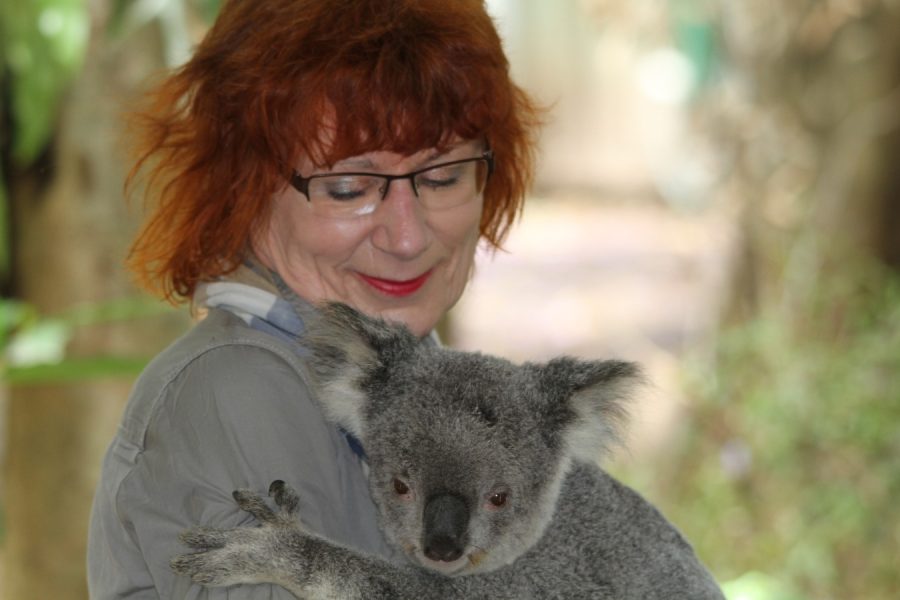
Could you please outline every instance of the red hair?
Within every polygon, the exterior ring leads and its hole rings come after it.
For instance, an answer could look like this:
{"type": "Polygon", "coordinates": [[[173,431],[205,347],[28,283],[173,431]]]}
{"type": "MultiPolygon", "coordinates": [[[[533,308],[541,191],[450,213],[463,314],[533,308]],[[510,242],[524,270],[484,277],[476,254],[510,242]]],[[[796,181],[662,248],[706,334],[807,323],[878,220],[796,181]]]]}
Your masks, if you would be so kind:
{"type": "Polygon", "coordinates": [[[282,188],[300,156],[306,155],[318,166],[327,167],[344,158],[376,150],[410,154],[426,148],[446,148],[453,138],[484,139],[495,154],[495,170],[485,190],[480,235],[497,248],[520,211],[533,174],[535,139],[539,111],[523,91],[510,80],[508,63],[493,23],[480,0],[230,0],[190,61],[154,89],[144,110],[135,113],[137,162],[128,179],[129,189],[140,174],[148,175],[147,197],[153,209],[131,248],[128,263],[145,286],[172,301],[189,299],[198,283],[230,272],[241,263],[256,228],[266,221],[273,193],[282,188]]]}

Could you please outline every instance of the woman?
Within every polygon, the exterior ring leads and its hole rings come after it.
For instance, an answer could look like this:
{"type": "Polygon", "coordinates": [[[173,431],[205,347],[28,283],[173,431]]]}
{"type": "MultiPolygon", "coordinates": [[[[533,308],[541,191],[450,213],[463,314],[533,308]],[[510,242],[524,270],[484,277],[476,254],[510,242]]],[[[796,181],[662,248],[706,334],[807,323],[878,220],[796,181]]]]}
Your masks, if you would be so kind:
{"type": "Polygon", "coordinates": [[[220,17],[188,63],[159,85],[138,121],[140,159],[132,177],[145,173],[153,209],[131,252],[130,265],[146,286],[174,302],[188,301],[209,315],[152,362],[135,385],[120,428],[108,451],[94,503],[89,538],[89,578],[91,598],[290,598],[281,588],[267,586],[205,591],[172,574],[168,560],[183,551],[178,532],[198,524],[229,528],[247,521],[230,496],[236,487],[265,491],[273,479],[284,479],[301,493],[303,519],[311,529],[332,540],[366,552],[392,556],[377,527],[365,481],[362,449],[350,438],[326,423],[312,401],[306,381],[302,314],[320,301],[343,301],[366,313],[405,323],[418,336],[427,336],[459,298],[469,278],[478,240],[497,246],[519,211],[531,175],[536,109],[508,77],[508,65],[492,22],[480,0],[235,0],[224,4],[220,17]]]}

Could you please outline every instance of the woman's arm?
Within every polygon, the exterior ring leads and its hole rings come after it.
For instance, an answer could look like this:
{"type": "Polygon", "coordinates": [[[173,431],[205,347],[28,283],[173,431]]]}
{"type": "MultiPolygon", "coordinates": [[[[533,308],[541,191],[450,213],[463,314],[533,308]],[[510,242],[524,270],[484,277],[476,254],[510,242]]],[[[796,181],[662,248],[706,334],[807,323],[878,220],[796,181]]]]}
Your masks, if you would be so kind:
{"type": "Polygon", "coordinates": [[[238,487],[264,492],[273,479],[284,479],[301,491],[301,510],[310,529],[326,538],[368,552],[388,552],[376,524],[375,514],[361,469],[340,434],[322,419],[296,369],[271,351],[253,346],[229,345],[210,350],[195,359],[164,390],[147,429],[144,447],[133,469],[123,481],[116,497],[116,509],[147,564],[154,586],[162,598],[183,598],[282,599],[291,597],[284,589],[269,585],[247,586],[226,590],[205,590],[173,572],[168,561],[186,549],[178,537],[183,530],[194,526],[235,527],[253,520],[236,506],[231,494],[238,487]]]}

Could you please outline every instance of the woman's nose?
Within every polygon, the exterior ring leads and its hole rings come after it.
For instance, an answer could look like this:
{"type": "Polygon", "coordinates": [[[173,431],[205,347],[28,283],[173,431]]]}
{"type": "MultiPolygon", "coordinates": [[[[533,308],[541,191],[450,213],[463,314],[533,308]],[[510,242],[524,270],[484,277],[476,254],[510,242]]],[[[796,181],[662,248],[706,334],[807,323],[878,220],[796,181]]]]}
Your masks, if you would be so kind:
{"type": "Polygon", "coordinates": [[[424,211],[413,189],[411,180],[392,180],[383,201],[373,216],[378,220],[372,235],[373,244],[379,249],[402,258],[413,258],[423,252],[428,246],[431,240],[431,231],[426,221],[424,211]]]}

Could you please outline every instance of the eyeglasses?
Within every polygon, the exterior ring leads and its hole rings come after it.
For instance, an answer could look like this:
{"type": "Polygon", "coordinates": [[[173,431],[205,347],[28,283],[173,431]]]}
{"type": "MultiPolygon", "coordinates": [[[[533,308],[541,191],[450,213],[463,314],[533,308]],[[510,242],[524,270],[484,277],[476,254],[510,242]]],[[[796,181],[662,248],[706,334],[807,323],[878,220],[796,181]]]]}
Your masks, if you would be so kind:
{"type": "Polygon", "coordinates": [[[402,175],[392,175],[358,172],[315,174],[305,178],[295,171],[289,183],[306,197],[317,215],[335,218],[352,218],[369,214],[375,211],[387,195],[392,181],[409,179],[414,193],[425,209],[437,211],[459,206],[473,199],[482,192],[489,177],[493,171],[493,151],[487,150],[481,156],[437,164],[402,175]]]}

